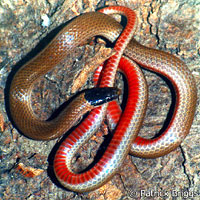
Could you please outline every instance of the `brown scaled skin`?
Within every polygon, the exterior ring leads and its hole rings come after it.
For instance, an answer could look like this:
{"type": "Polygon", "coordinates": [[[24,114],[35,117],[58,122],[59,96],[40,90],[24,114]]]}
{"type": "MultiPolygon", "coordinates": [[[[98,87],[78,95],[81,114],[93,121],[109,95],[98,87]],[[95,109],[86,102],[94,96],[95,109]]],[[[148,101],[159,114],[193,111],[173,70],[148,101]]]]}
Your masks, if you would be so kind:
{"type": "MultiPolygon", "coordinates": [[[[24,120],[16,120],[18,124],[16,126],[20,127],[20,131],[28,137],[35,140],[51,140],[63,135],[66,132],[87,112],[94,108],[94,106],[90,105],[86,100],[84,96],[84,93],[82,93],[77,97],[63,110],[59,114],[56,118],[51,120],[52,121],[42,121],[35,117],[31,107],[29,103],[25,106],[26,108],[25,113],[28,119],[24,120]]],[[[24,102],[21,103],[21,102],[16,105],[16,109],[20,109],[19,110],[24,108],[24,102]]],[[[15,112],[12,116],[16,118],[19,117],[19,114],[15,112]]]]}
{"type": "MultiPolygon", "coordinates": [[[[99,28],[98,25],[93,17],[93,13],[88,13],[75,19],[70,23],[62,30],[58,34],[46,48],[35,57],[26,64],[20,68],[15,75],[11,83],[9,94],[9,107],[12,119],[19,130],[25,135],[30,138],[37,140],[50,140],[58,137],[62,135],[71,127],[75,120],[77,116],[81,115],[89,110],[92,108],[83,100],[81,104],[81,99],[77,100],[80,104],[78,106],[77,102],[73,102],[73,106],[69,106],[69,110],[63,111],[55,120],[49,121],[42,121],[34,116],[34,114],[30,104],[31,102],[31,92],[34,84],[41,76],[45,74],[55,66],[61,62],[74,48],[82,44],[87,42],[91,37],[98,35],[103,35],[109,37],[110,31],[114,28],[117,23],[108,16],[104,15],[104,18],[100,22],[99,28]],[[111,20],[110,29],[106,29],[106,23],[111,20]],[[87,19],[91,21],[90,25],[94,28],[87,29],[88,23],[87,19]],[[79,107],[82,103],[83,104],[81,107],[81,111],[79,107]],[[71,111],[73,107],[74,112],[71,111]]],[[[101,13],[98,13],[97,16],[102,15],[101,13]]],[[[114,35],[112,37],[114,40],[114,35]]]]}

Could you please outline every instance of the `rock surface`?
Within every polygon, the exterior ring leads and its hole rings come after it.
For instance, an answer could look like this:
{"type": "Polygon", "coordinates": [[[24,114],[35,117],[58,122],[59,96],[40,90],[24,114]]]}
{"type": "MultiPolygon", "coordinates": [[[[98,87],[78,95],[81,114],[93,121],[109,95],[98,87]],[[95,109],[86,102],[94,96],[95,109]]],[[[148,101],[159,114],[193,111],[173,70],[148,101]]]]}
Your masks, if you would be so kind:
{"type": "MultiPolygon", "coordinates": [[[[1,145],[0,150],[0,199],[31,199],[95,199],[99,200],[104,199],[111,200],[126,199],[200,199],[200,188],[199,184],[200,178],[200,147],[199,143],[200,123],[199,99],[195,118],[189,134],[179,148],[166,156],[155,159],[142,159],[128,156],[119,174],[102,187],[92,192],[80,194],[64,190],[56,186],[49,177],[49,155],[57,140],[43,142],[30,140],[19,134],[12,125],[7,116],[4,99],[7,91],[4,91],[8,75],[13,67],[24,62],[36,53],[37,49],[28,54],[40,42],[44,38],[55,28],[82,13],[92,11],[110,5],[121,5],[129,7],[136,11],[139,21],[138,30],[135,37],[141,44],[169,52],[177,56],[186,63],[192,72],[196,80],[198,91],[200,87],[200,2],[192,0],[186,1],[173,0],[165,1],[122,0],[110,1],[71,0],[27,1],[1,0],[0,5],[0,105],[0,126],[1,130],[0,141],[1,145]]],[[[47,118],[51,113],[55,109],[71,95],[72,77],[81,69],[89,56],[84,55],[86,48],[80,47],[69,59],[65,66],[59,66],[43,77],[34,89],[33,102],[35,113],[43,119],[47,118]]],[[[147,113],[140,135],[153,136],[162,126],[171,102],[169,90],[164,81],[150,72],[144,72],[149,86],[149,100],[147,113]]],[[[102,125],[101,130],[94,136],[88,144],[84,145],[81,151],[81,157],[76,160],[75,166],[84,166],[91,162],[107,129],[106,125],[102,125]]],[[[91,85],[89,80],[84,87],[91,85]]]]}

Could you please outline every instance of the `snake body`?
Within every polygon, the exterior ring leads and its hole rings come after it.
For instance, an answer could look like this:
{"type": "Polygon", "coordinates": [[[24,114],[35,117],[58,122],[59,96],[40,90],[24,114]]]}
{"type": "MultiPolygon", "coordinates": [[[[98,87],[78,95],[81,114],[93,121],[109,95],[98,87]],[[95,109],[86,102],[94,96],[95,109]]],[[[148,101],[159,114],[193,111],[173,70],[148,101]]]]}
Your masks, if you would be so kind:
{"type": "MultiPolygon", "coordinates": [[[[15,75],[10,86],[9,99],[10,112],[13,120],[18,129],[25,135],[33,139],[40,140],[48,140],[56,138],[64,134],[72,125],[74,118],[77,114],[82,114],[93,108],[87,102],[83,96],[79,101],[79,106],[81,101],[85,102],[86,107],[82,106],[82,111],[78,106],[77,102],[68,107],[55,119],[51,121],[41,121],[34,116],[30,103],[30,96],[33,85],[37,80],[65,58],[69,52],[78,46],[84,43],[90,38],[101,35],[112,42],[119,40],[116,44],[115,49],[117,53],[108,61],[108,66],[104,69],[101,82],[99,87],[113,87],[118,63],[127,78],[129,86],[129,94],[126,107],[114,131],[115,132],[111,141],[101,159],[88,171],[81,173],[74,173],[71,167],[71,160],[77,150],[82,144],[90,138],[94,131],[98,129],[106,113],[106,108],[112,109],[112,103],[106,104],[93,110],[82,124],[71,133],[61,145],[56,154],[54,162],[54,171],[59,181],[67,188],[79,192],[90,191],[102,185],[114,175],[128,153],[141,157],[152,158],[164,155],[175,149],[183,140],[189,132],[194,116],[196,104],[197,94],[195,82],[191,73],[185,64],[173,55],[161,51],[148,48],[140,44],[131,38],[134,32],[134,24],[136,21],[135,13],[129,9],[119,6],[107,8],[98,12],[86,13],[76,18],[65,27],[42,52],[22,67],[15,75]],[[176,96],[176,103],[173,115],[171,121],[165,131],[158,138],[152,139],[145,139],[137,136],[144,117],[147,101],[146,82],[140,69],[134,62],[139,64],[148,69],[164,76],[171,82],[174,88],[176,96]],[[105,14],[111,14],[116,13],[125,15],[128,19],[126,28],[122,32],[123,28],[116,20],[105,14]],[[85,135],[86,131],[90,131],[89,135],[85,135]],[[134,19],[129,20],[130,16],[134,19]],[[119,36],[121,33],[121,40],[119,36]]],[[[114,109],[118,109],[115,103],[114,109]]]]}

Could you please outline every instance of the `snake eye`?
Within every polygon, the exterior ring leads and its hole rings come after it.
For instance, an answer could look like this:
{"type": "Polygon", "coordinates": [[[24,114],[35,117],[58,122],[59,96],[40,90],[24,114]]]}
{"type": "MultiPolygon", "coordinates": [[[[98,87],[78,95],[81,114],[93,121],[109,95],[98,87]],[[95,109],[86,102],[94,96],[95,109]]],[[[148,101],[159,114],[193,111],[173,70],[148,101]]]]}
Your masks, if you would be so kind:
{"type": "Polygon", "coordinates": [[[112,87],[107,87],[103,88],[93,88],[85,91],[85,98],[91,105],[96,106],[101,105],[110,101],[117,99],[120,93],[119,89],[112,87]]]}

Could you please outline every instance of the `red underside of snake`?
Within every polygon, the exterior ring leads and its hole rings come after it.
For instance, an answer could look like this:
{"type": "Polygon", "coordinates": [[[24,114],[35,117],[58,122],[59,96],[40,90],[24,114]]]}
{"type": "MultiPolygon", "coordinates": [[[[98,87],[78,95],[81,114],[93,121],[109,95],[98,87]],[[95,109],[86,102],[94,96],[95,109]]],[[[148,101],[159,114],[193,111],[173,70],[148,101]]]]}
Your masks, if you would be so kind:
{"type": "Polygon", "coordinates": [[[54,170],[57,177],[63,186],[74,191],[82,192],[92,190],[100,186],[110,179],[117,171],[121,165],[124,159],[129,152],[135,156],[147,158],[153,158],[164,155],[177,148],[189,132],[194,117],[197,95],[195,82],[193,76],[184,63],[174,56],[164,52],[142,46],[132,38],[135,30],[136,17],[134,12],[127,8],[119,6],[115,6],[100,10],[100,12],[83,14],[68,24],[42,52],[19,70],[16,74],[11,83],[9,100],[10,106],[10,110],[13,120],[18,128],[27,136],[34,139],[43,140],[53,139],[62,135],[73,126],[74,118],[78,118],[84,113],[93,108],[82,97],[71,105],[71,107],[62,112],[57,118],[51,121],[42,121],[36,118],[33,113],[30,104],[30,94],[34,82],[56,65],[61,62],[68,52],[88,39],[94,36],[101,35],[107,38],[112,42],[116,41],[114,48],[116,52],[107,62],[101,73],[101,78],[99,87],[112,87],[114,84],[116,73],[118,67],[122,70],[127,79],[128,85],[128,96],[125,110],[121,113],[120,108],[115,101],[101,106],[92,110],[85,120],[67,137],[61,145],[56,154],[54,162],[54,170]],[[147,88],[145,80],[141,71],[135,62],[145,68],[165,76],[172,84],[174,88],[176,96],[176,103],[173,115],[167,128],[158,138],[152,139],[147,139],[137,136],[143,120],[145,113],[147,101],[147,88]],[[74,173],[71,166],[71,160],[81,145],[89,139],[99,127],[107,114],[109,119],[110,127],[114,132],[113,136],[105,152],[100,159],[92,168],[85,172],[81,173],[74,173]],[[127,24],[123,32],[121,25],[108,15],[116,13],[127,17],[127,24]],[[84,106],[77,107],[82,101],[84,106]]]}

